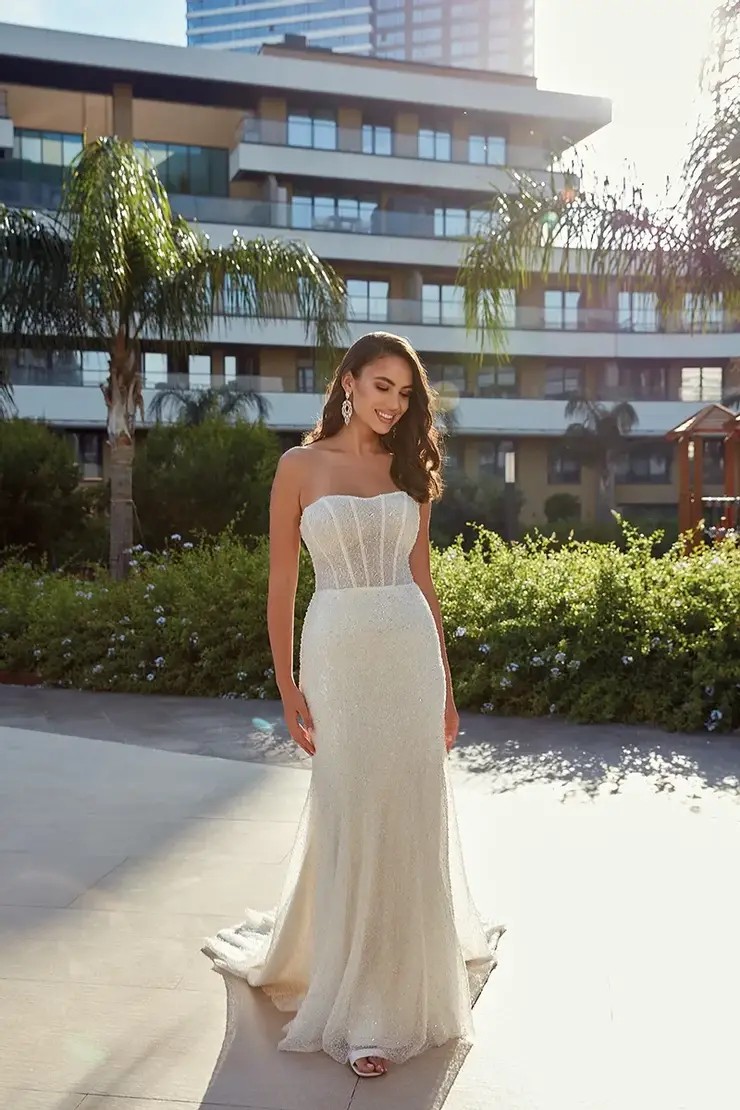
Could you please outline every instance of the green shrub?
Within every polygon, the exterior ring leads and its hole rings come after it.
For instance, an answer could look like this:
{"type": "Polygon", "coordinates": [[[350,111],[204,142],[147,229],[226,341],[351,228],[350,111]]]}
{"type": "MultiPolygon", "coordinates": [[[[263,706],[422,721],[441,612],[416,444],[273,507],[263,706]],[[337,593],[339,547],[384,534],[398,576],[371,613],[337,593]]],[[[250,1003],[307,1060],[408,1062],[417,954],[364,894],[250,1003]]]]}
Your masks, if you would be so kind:
{"type": "MultiPolygon", "coordinates": [[[[740,728],[740,624],[735,613],[740,590],[740,551],[728,542],[685,556],[678,546],[656,559],[652,541],[624,523],[625,546],[568,542],[558,547],[542,537],[511,546],[483,529],[469,551],[460,543],[431,555],[459,707],[512,715],[560,714],[581,722],[647,723],[677,730],[729,731],[740,728]]],[[[267,543],[263,538],[249,549],[229,533],[194,548],[174,537],[165,553],[136,552],[130,579],[114,584],[101,569],[89,583],[59,572],[40,574],[30,564],[10,563],[0,570],[0,669],[16,672],[35,670],[46,683],[92,689],[203,695],[276,697],[266,625],[267,543]]],[[[312,586],[311,565],[303,552],[296,608],[296,648],[312,586]]]]}
{"type": "Polygon", "coordinates": [[[64,553],[77,543],[83,543],[86,526],[92,507],[90,497],[80,486],[79,469],[71,444],[42,424],[23,419],[0,420],[0,551],[12,548],[21,549],[29,559],[47,558],[55,565],[64,557],[64,553]]]}
{"type": "Polygon", "coordinates": [[[546,500],[544,505],[545,517],[550,524],[559,521],[579,521],[581,516],[581,502],[579,497],[571,493],[565,492],[561,492],[550,495],[546,500]]]}
{"type": "Polygon", "coordinates": [[[150,550],[163,548],[172,532],[180,532],[189,541],[201,535],[217,536],[233,522],[233,534],[245,538],[266,534],[268,529],[269,493],[280,452],[279,440],[274,432],[262,425],[241,421],[231,424],[222,419],[210,419],[199,425],[158,425],[152,428],[136,453],[133,478],[134,498],[141,539],[150,550]]]}

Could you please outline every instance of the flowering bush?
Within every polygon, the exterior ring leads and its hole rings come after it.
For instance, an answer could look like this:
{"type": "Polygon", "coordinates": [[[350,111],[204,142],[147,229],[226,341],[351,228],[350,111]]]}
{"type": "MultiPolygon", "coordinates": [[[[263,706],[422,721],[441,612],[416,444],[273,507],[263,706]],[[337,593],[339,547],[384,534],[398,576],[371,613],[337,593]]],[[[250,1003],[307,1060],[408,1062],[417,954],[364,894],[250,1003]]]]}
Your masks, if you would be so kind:
{"type": "Polygon", "coordinates": [[[457,545],[433,554],[433,571],[446,626],[448,649],[459,705],[503,714],[534,715],[557,713],[582,722],[616,722],[657,724],[672,729],[722,731],[740,728],[740,625],[736,605],[740,592],[740,551],[728,542],[686,557],[678,544],[660,559],[651,554],[652,540],[623,522],[624,549],[598,543],[570,543],[557,547],[541,537],[511,548],[492,533],[482,532],[473,548],[466,552],[457,545]]]}
{"type": "MultiPolygon", "coordinates": [[[[503,714],[534,715],[557,713],[582,722],[613,721],[654,724],[677,730],[729,731],[740,727],[740,624],[736,610],[740,589],[740,551],[727,542],[686,557],[677,546],[661,559],[651,554],[651,540],[624,524],[624,549],[598,543],[554,545],[539,537],[510,548],[494,534],[482,530],[470,551],[457,544],[433,554],[433,570],[443,614],[458,706],[503,714]]],[[[48,684],[92,689],[202,695],[276,697],[265,615],[268,563],[266,540],[248,550],[230,532],[196,547],[172,534],[163,553],[134,552],[130,579],[114,584],[102,570],[91,582],[56,573],[41,574],[29,564],[10,563],[0,570],[0,671],[37,673],[48,684]]],[[[313,585],[309,561],[303,552],[296,608],[295,646],[313,585]]]]}

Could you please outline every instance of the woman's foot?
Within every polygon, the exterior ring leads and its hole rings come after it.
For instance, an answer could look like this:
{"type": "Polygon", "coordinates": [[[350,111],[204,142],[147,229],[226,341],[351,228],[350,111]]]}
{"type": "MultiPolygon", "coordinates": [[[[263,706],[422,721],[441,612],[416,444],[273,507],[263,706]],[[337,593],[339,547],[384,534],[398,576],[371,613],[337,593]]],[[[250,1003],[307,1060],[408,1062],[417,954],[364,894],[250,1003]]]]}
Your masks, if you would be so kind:
{"type": "Polygon", "coordinates": [[[388,1069],[388,1062],[385,1058],[375,1055],[361,1056],[351,1061],[351,1065],[356,1074],[363,1076],[367,1076],[374,1077],[380,1075],[386,1074],[388,1069]]]}

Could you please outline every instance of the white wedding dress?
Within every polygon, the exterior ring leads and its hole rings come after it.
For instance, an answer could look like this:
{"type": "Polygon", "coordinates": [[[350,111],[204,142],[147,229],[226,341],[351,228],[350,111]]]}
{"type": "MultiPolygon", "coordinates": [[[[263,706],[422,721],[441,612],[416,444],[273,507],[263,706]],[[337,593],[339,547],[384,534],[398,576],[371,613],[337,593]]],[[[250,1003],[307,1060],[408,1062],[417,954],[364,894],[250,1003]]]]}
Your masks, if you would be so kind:
{"type": "Polygon", "coordinates": [[[437,632],[429,605],[410,574],[409,555],[419,530],[419,505],[403,491],[371,497],[327,495],[305,508],[300,529],[315,567],[316,589],[306,615],[300,647],[300,685],[313,716],[316,748],[307,800],[301,817],[280,904],[271,914],[248,911],[247,920],[206,940],[204,948],[218,969],[236,974],[267,993],[279,1009],[294,1013],[279,1048],[299,1052],[323,1051],[343,1063],[352,1049],[368,1047],[393,1062],[402,1062],[432,1046],[472,1035],[471,1002],[495,961],[494,952],[502,927],[485,928],[472,903],[465,876],[448,779],[444,732],[445,679],[437,632]]]}

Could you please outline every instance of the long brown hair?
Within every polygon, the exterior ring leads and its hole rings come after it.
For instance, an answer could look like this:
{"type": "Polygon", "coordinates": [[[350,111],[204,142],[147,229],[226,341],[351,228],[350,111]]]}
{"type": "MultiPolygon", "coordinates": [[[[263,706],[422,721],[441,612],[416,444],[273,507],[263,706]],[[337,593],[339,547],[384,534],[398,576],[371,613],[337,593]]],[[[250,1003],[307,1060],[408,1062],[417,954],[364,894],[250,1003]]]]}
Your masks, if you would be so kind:
{"type": "Polygon", "coordinates": [[[344,397],[342,378],[350,372],[356,380],[366,366],[385,356],[394,355],[404,359],[412,370],[412,390],[407,411],[390,431],[379,438],[392,457],[390,473],[395,484],[421,503],[441,497],[443,485],[441,474],[441,434],[435,425],[436,395],[430,386],[426,371],[416,351],[405,338],[388,332],[372,332],[361,337],[347,350],[328,387],[322,415],[316,425],[302,440],[306,444],[329,438],[337,434],[344,425],[341,408],[344,397]]]}

